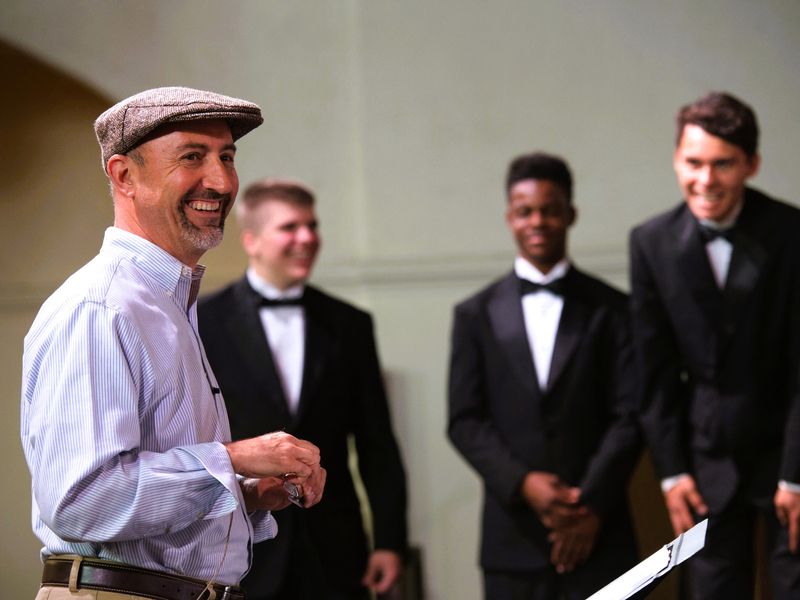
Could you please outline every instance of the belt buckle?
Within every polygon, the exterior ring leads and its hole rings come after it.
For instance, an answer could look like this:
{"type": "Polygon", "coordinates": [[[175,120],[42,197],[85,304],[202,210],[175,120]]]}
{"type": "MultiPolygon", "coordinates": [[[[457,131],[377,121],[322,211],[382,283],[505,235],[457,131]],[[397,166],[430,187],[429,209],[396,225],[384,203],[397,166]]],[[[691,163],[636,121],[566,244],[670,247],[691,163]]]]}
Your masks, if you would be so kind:
{"type": "Polygon", "coordinates": [[[223,590],[223,594],[220,600],[231,600],[232,597],[230,593],[232,590],[231,591],[232,586],[226,585],[223,590]]]}

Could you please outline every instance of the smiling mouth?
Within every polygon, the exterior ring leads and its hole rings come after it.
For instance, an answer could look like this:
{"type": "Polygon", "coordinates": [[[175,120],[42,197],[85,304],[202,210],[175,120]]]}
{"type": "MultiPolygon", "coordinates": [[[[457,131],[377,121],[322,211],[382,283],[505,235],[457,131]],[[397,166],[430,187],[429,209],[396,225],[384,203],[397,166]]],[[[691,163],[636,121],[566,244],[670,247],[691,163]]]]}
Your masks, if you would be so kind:
{"type": "Polygon", "coordinates": [[[216,212],[220,210],[221,204],[220,200],[209,201],[211,200],[192,200],[187,202],[190,208],[198,211],[205,212],[216,212]]]}
{"type": "Polygon", "coordinates": [[[536,231],[532,233],[527,236],[527,241],[534,243],[541,243],[547,241],[549,237],[548,233],[536,231]]]}
{"type": "Polygon", "coordinates": [[[301,254],[293,254],[288,257],[290,261],[296,265],[305,267],[311,265],[315,259],[317,253],[303,253],[301,254]]]}
{"type": "Polygon", "coordinates": [[[713,193],[695,193],[694,195],[699,199],[706,202],[717,202],[723,198],[723,194],[719,192],[713,193]]]}

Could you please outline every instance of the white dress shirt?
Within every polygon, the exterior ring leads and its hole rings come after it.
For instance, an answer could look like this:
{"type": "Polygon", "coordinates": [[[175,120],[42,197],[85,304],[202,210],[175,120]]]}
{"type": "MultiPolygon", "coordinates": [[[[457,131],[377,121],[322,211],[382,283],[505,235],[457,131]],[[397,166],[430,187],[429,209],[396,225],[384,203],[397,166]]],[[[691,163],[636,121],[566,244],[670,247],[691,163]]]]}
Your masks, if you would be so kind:
{"type": "MultiPolygon", "coordinates": [[[[303,306],[281,306],[279,307],[262,307],[259,312],[260,317],[281,382],[290,412],[295,415],[300,399],[304,361],[305,339],[305,316],[303,306]]],[[[279,289],[260,278],[251,267],[246,274],[248,281],[254,290],[269,299],[284,299],[299,298],[303,293],[305,284],[299,284],[284,290],[279,289]]]]}
{"type": "MultiPolygon", "coordinates": [[[[724,289],[730,264],[733,248],[732,243],[721,236],[713,240],[706,243],[705,246],[706,253],[716,282],[719,288],[724,289]]],[[[725,231],[733,227],[742,209],[742,203],[740,202],[728,217],[722,221],[700,220],[700,224],[706,228],[721,231],[725,231]]]]}
{"type": "MultiPolygon", "coordinates": [[[[547,290],[541,290],[521,297],[526,333],[533,356],[534,367],[541,391],[547,390],[551,362],[559,323],[564,304],[564,298],[547,290]]],[[[547,274],[543,274],[524,258],[517,256],[514,263],[514,271],[519,278],[540,284],[546,284],[563,277],[569,269],[569,261],[565,258],[560,261],[547,274]]]]}

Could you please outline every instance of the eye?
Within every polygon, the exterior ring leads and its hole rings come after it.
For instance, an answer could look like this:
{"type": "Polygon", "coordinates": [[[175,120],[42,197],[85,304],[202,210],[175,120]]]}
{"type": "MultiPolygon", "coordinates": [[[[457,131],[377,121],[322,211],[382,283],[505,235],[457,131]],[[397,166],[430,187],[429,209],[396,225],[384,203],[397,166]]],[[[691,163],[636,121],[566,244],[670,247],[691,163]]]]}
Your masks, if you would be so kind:
{"type": "Polygon", "coordinates": [[[192,161],[196,161],[201,159],[202,158],[199,152],[192,152],[188,153],[183,156],[183,160],[192,161]]]}
{"type": "Polygon", "coordinates": [[[524,208],[520,208],[515,211],[515,215],[519,218],[524,218],[530,215],[531,214],[531,210],[529,208],[525,207],[524,208]]]}
{"type": "Polygon", "coordinates": [[[718,161],[715,163],[715,167],[720,170],[727,170],[733,167],[734,163],[734,161],[727,159],[726,160],[722,160],[718,161]]]}
{"type": "Polygon", "coordinates": [[[235,158],[233,154],[223,154],[220,159],[224,162],[234,163],[234,158],[235,158]]]}

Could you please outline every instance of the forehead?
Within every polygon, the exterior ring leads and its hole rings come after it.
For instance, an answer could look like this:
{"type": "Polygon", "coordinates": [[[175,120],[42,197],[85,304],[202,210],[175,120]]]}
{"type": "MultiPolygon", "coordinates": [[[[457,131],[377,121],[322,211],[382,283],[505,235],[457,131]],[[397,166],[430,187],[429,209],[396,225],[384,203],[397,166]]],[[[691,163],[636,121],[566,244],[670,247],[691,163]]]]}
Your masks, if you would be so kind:
{"type": "Polygon", "coordinates": [[[680,154],[685,155],[714,155],[725,156],[738,155],[745,156],[744,151],[737,146],[726,141],[721,138],[706,131],[700,126],[692,124],[687,124],[684,128],[676,151],[680,154]]]}
{"type": "Polygon", "coordinates": [[[257,213],[264,223],[277,224],[294,221],[311,221],[316,219],[316,217],[313,205],[304,205],[288,201],[282,198],[268,197],[259,204],[255,209],[257,213]]]}
{"type": "Polygon", "coordinates": [[[559,185],[550,180],[544,179],[524,179],[514,183],[509,190],[509,200],[511,204],[540,204],[566,201],[566,195],[559,185]]]}
{"type": "Polygon", "coordinates": [[[235,149],[229,125],[225,120],[217,119],[206,120],[184,121],[165,124],[150,133],[138,147],[146,150],[151,149],[172,149],[188,143],[195,143],[216,148],[226,148],[235,149]]]}

